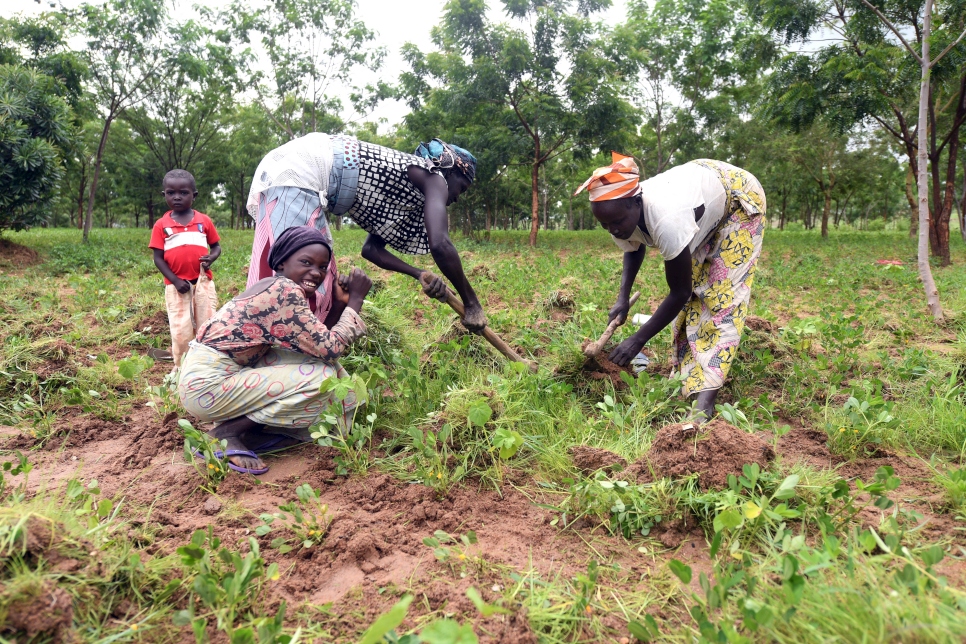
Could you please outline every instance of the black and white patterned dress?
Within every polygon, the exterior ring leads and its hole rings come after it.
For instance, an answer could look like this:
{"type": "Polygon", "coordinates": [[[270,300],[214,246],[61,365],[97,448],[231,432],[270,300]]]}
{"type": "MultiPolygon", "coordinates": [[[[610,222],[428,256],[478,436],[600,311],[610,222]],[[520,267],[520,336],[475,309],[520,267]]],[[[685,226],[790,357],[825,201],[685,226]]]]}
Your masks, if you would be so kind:
{"type": "Polygon", "coordinates": [[[415,166],[440,174],[430,161],[414,155],[359,141],[352,141],[358,145],[358,160],[350,158],[356,154],[346,155],[344,171],[352,171],[351,165],[358,163],[358,181],[354,201],[345,214],[365,230],[384,239],[392,249],[405,254],[426,254],[430,252],[424,217],[425,196],[409,179],[407,173],[410,167],[415,166]]]}

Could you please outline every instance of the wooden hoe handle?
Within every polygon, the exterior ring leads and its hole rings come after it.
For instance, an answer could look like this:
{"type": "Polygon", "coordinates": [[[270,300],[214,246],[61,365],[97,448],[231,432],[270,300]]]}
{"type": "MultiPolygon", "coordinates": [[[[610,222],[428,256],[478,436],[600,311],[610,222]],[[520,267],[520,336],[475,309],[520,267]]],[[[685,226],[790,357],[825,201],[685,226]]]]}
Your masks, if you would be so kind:
{"type": "MultiPolygon", "coordinates": [[[[537,368],[536,364],[523,358],[518,354],[498,335],[489,327],[489,326],[485,326],[481,332],[483,337],[494,347],[510,360],[522,363],[527,365],[531,372],[536,373],[537,368]]],[[[445,303],[449,305],[461,318],[465,316],[465,310],[462,302],[451,290],[446,288],[445,303]]],[[[420,276],[420,282],[425,288],[436,276],[428,271],[423,271],[420,276]]]]}
{"type": "MultiPolygon", "coordinates": [[[[623,323],[618,317],[611,321],[602,335],[597,341],[588,345],[584,350],[584,355],[589,358],[595,357],[610,339],[618,327],[623,323]]],[[[624,321],[630,316],[630,310],[639,298],[641,292],[637,291],[629,298],[628,313],[624,321]]]]}

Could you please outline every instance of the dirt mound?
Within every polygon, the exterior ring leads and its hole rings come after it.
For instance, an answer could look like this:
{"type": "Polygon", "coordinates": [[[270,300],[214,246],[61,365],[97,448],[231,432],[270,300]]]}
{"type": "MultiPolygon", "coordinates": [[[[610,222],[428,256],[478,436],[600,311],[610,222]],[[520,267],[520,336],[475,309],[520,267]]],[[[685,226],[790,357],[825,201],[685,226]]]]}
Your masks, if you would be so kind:
{"type": "Polygon", "coordinates": [[[178,426],[178,414],[174,412],[169,412],[158,425],[148,423],[137,435],[132,437],[131,453],[124,460],[125,465],[136,467],[146,467],[154,457],[165,451],[175,450],[183,445],[184,437],[178,426]]]}
{"type": "Polygon", "coordinates": [[[705,489],[712,488],[721,488],[727,485],[728,474],[740,474],[744,464],[757,463],[764,468],[775,457],[774,452],[763,440],[752,434],[747,433],[721,420],[717,420],[700,427],[700,434],[693,424],[671,424],[659,430],[648,453],[630,467],[630,471],[636,473],[641,481],[650,480],[652,476],[678,478],[698,473],[700,486],[705,489]]]}
{"type": "Polygon", "coordinates": [[[159,311],[142,319],[135,325],[135,329],[147,335],[156,336],[167,336],[169,332],[169,321],[166,311],[159,311]]]}
{"type": "Polygon", "coordinates": [[[830,467],[842,459],[833,455],[827,447],[828,435],[823,431],[815,430],[802,427],[793,429],[779,440],[778,448],[784,459],[792,461],[804,461],[816,467],[830,467]]]}
{"type": "Polygon", "coordinates": [[[41,587],[38,593],[31,593],[30,597],[17,598],[7,607],[7,620],[5,628],[24,633],[28,641],[41,634],[49,636],[49,641],[57,643],[71,638],[67,637],[73,620],[73,609],[71,596],[64,590],[49,583],[41,587]]]}
{"type": "Polygon", "coordinates": [[[24,268],[38,264],[42,261],[38,253],[32,249],[2,238],[0,238],[0,267],[24,268]]]}
{"type": "MultiPolygon", "coordinates": [[[[627,386],[620,377],[620,372],[625,372],[635,377],[633,370],[629,367],[620,367],[609,360],[608,356],[610,352],[615,347],[609,346],[602,349],[596,357],[587,359],[582,368],[582,372],[588,377],[593,380],[599,380],[610,379],[616,389],[621,389],[627,386]]],[[[587,340],[581,345],[581,352],[593,341],[587,340]]]]}
{"type": "Polygon", "coordinates": [[[78,408],[71,408],[65,415],[65,420],[57,424],[57,431],[68,433],[62,444],[66,447],[78,447],[90,443],[123,438],[132,431],[125,421],[105,420],[96,416],[85,414],[78,408]]]}
{"type": "Polygon", "coordinates": [[[586,474],[592,474],[599,470],[619,470],[624,468],[627,463],[625,459],[607,450],[583,445],[576,445],[569,448],[568,450],[577,469],[586,474]]]}
{"type": "Polygon", "coordinates": [[[763,332],[769,334],[777,334],[778,330],[777,326],[773,323],[763,318],[750,315],[745,318],[745,327],[750,330],[754,331],[763,332]]]}

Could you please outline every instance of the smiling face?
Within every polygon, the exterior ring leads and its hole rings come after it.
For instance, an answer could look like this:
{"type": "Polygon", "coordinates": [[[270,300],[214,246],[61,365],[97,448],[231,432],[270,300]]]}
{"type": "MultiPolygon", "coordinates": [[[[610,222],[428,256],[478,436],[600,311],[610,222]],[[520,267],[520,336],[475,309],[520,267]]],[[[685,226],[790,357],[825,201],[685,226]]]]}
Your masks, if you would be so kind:
{"type": "Polygon", "coordinates": [[[323,244],[311,244],[298,250],[276,267],[276,273],[297,283],[302,289],[306,296],[312,295],[322,283],[325,275],[330,258],[329,250],[323,244]]]}
{"type": "Polygon", "coordinates": [[[163,194],[168,208],[176,213],[182,213],[190,210],[194,200],[198,194],[195,188],[194,182],[187,178],[175,177],[165,178],[163,194]]]}
{"type": "Polygon", "coordinates": [[[639,197],[591,202],[591,211],[603,228],[619,239],[629,239],[638,225],[643,212],[642,204],[639,197]]]}
{"type": "Polygon", "coordinates": [[[459,198],[469,187],[472,182],[461,172],[452,170],[446,178],[447,182],[448,190],[447,206],[457,203],[459,198]]]}

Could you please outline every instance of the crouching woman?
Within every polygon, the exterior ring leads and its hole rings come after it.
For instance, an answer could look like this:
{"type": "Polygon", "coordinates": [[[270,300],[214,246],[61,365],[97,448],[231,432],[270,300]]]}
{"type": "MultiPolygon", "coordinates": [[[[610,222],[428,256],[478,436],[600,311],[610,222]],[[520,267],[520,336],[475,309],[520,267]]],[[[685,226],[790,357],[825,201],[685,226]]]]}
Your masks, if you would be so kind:
{"type": "MultiPolygon", "coordinates": [[[[209,435],[227,442],[226,456],[232,470],[259,475],[269,470],[257,454],[312,440],[309,429],[334,401],[332,393],[320,393],[320,387],[327,379],[348,375],[337,361],[350,344],[367,332],[359,313],[372,282],[358,267],[349,274],[345,291],[336,282],[328,294],[322,285],[333,253],[327,237],[312,226],[289,228],[277,238],[268,259],[275,276],[262,279],[225,305],[202,326],[184,359],[179,380],[179,395],[186,410],[201,421],[217,423],[209,435]],[[307,297],[333,298],[325,322],[319,320],[309,307],[307,297]]],[[[350,396],[341,403],[343,419],[346,423],[356,401],[350,396]]]]}

